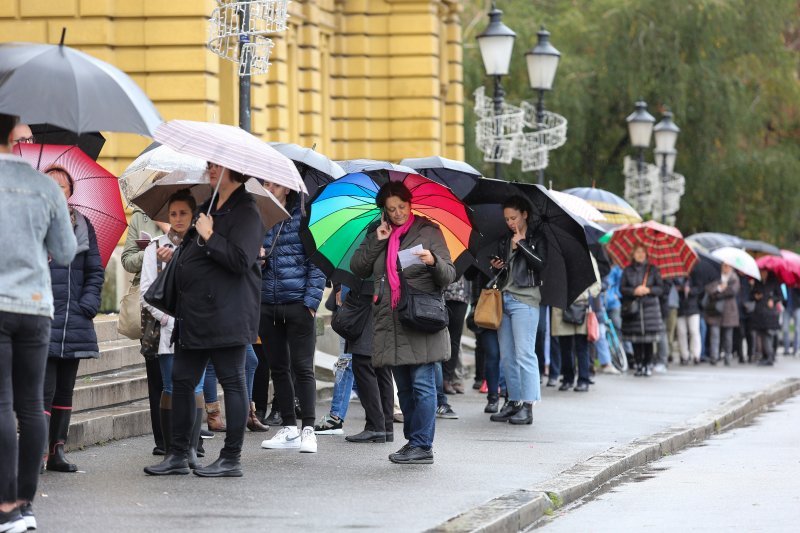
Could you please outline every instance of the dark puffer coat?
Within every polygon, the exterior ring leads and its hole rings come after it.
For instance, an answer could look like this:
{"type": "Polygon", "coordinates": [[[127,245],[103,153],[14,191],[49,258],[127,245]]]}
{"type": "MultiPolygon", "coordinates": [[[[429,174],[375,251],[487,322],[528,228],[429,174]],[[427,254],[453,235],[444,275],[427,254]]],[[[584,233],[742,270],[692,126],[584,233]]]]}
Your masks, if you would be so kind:
{"type": "Polygon", "coordinates": [[[624,269],[621,280],[620,291],[622,295],[622,316],[623,320],[622,329],[623,337],[634,342],[648,342],[656,340],[659,334],[665,330],[661,314],[661,308],[660,297],[664,291],[663,282],[658,268],[648,263],[634,263],[624,269]],[[641,285],[648,270],[646,286],[650,288],[650,294],[639,297],[633,296],[635,288],[641,285]],[[630,304],[634,299],[639,301],[639,311],[633,315],[625,314],[630,304]]]}
{"type": "Polygon", "coordinates": [[[261,293],[261,304],[285,304],[302,302],[307,308],[316,311],[320,305],[326,281],[325,274],[308,259],[300,237],[301,221],[301,211],[299,205],[295,205],[290,211],[292,218],[276,225],[267,231],[263,241],[265,252],[270,254],[262,270],[261,293]]]}
{"type": "MultiPolygon", "coordinates": [[[[425,364],[450,359],[450,340],[447,328],[435,333],[426,333],[406,328],[400,323],[397,311],[391,308],[391,293],[386,275],[386,253],[388,240],[378,240],[376,232],[371,230],[351,259],[351,269],[355,275],[363,279],[375,277],[374,292],[378,300],[373,306],[374,331],[372,363],[373,367],[425,364]]],[[[435,264],[429,267],[424,265],[412,265],[403,270],[407,283],[419,291],[441,294],[447,286],[455,280],[456,272],[441,230],[438,226],[422,216],[417,216],[406,235],[400,241],[400,251],[420,244],[435,256],[435,264]]]]}
{"type": "Polygon", "coordinates": [[[51,327],[51,339],[48,357],[59,358],[96,358],[100,356],[93,320],[99,309],[101,300],[100,296],[104,280],[104,271],[98,247],[95,231],[90,222],[76,211],[74,228],[78,247],[75,257],[69,266],[61,266],[51,261],[50,266],[51,279],[54,301],[54,316],[51,327]]]}
{"type": "Polygon", "coordinates": [[[770,276],[766,281],[757,281],[753,287],[751,293],[751,297],[756,303],[754,311],[750,317],[749,324],[752,329],[761,331],[772,330],[776,330],[780,328],[780,319],[777,305],[782,299],[782,295],[779,284],[770,276]],[[772,301],[772,307],[769,306],[772,301]]]}
{"type": "Polygon", "coordinates": [[[689,316],[701,313],[701,307],[700,302],[704,293],[704,288],[703,279],[698,269],[694,269],[688,278],[680,278],[680,283],[676,281],[675,285],[678,291],[679,303],[678,316],[689,316]],[[688,284],[689,289],[688,292],[684,290],[684,286],[688,284]]]}

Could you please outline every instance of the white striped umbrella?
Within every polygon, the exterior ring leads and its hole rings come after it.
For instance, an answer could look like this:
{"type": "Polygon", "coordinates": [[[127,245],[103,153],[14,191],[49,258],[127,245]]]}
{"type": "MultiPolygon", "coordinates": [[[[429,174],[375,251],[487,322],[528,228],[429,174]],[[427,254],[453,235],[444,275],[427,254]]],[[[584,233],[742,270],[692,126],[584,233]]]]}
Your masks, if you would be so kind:
{"type": "Polygon", "coordinates": [[[293,190],[307,193],[307,189],[293,161],[288,158],[264,142],[238,127],[228,125],[182,120],[174,120],[160,124],[156,129],[154,137],[157,141],[174,149],[179,152],[195,156],[246,175],[287,187],[293,190]]]}
{"type": "Polygon", "coordinates": [[[604,214],[585,200],[576,196],[562,192],[553,190],[547,191],[556,199],[558,203],[572,214],[592,222],[604,222],[607,220],[604,214]]]}

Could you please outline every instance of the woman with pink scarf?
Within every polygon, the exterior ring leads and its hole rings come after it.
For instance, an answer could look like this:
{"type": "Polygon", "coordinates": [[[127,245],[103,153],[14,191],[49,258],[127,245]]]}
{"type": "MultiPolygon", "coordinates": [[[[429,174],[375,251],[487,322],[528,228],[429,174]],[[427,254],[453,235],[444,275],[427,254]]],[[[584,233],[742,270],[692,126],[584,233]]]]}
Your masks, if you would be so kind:
{"type": "Polygon", "coordinates": [[[388,459],[399,464],[432,464],[436,406],[435,362],[448,360],[450,356],[450,342],[447,329],[432,333],[426,333],[406,327],[399,321],[397,309],[401,300],[404,284],[400,277],[399,252],[421,246],[413,253],[418,260],[402,269],[402,275],[407,285],[417,290],[432,294],[441,294],[447,286],[455,280],[456,274],[443,234],[438,226],[424,217],[414,215],[411,210],[411,192],[400,182],[389,182],[379,189],[375,204],[384,212],[380,225],[368,232],[364,241],[352,257],[351,269],[356,276],[366,279],[371,277],[375,280],[373,313],[374,319],[374,335],[372,365],[376,367],[392,366],[404,420],[403,432],[408,442],[388,459]]]}

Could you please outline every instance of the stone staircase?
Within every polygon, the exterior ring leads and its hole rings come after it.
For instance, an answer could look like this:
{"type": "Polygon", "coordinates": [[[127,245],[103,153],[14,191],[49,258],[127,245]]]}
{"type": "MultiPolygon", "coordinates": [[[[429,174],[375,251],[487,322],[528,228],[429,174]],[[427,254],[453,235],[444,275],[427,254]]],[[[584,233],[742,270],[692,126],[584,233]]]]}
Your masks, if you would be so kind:
{"type": "MultiPolygon", "coordinates": [[[[144,360],[139,351],[139,342],[130,340],[117,334],[117,315],[101,315],[94,320],[101,354],[100,359],[81,360],[74,392],[73,413],[67,446],[69,450],[150,433],[151,428],[147,395],[147,383],[144,360]]],[[[336,357],[320,351],[316,354],[317,396],[318,401],[330,399],[333,387],[333,367],[336,357]]],[[[320,344],[333,345],[330,341],[326,343],[320,338],[320,344]]],[[[220,401],[225,401],[220,388],[220,401]]],[[[331,330],[326,327],[326,334],[331,330]]]]}

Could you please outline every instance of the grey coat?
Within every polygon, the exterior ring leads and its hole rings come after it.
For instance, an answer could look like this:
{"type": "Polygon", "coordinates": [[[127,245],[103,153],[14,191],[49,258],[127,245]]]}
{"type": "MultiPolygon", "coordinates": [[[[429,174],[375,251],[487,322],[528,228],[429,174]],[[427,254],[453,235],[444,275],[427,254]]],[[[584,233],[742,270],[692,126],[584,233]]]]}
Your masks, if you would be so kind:
{"type": "MultiPolygon", "coordinates": [[[[376,367],[425,364],[450,359],[450,339],[447,329],[432,334],[424,333],[405,328],[399,321],[397,311],[391,308],[391,296],[386,274],[386,251],[388,240],[378,241],[376,232],[371,230],[351,259],[351,269],[355,275],[363,279],[375,277],[374,293],[377,301],[373,305],[374,332],[372,365],[376,367]]],[[[440,293],[456,279],[456,272],[440,228],[425,218],[419,215],[401,241],[400,250],[407,249],[420,244],[435,256],[434,266],[414,265],[406,268],[403,273],[409,285],[418,290],[433,293],[440,293]]]]}
{"type": "Polygon", "coordinates": [[[713,303],[719,300],[724,301],[723,311],[721,315],[709,314],[706,310],[705,315],[706,324],[710,326],[735,327],[739,327],[739,314],[737,297],[740,287],[739,277],[733,273],[725,290],[720,293],[717,289],[721,280],[716,280],[706,285],[705,290],[710,302],[713,303]]]}

